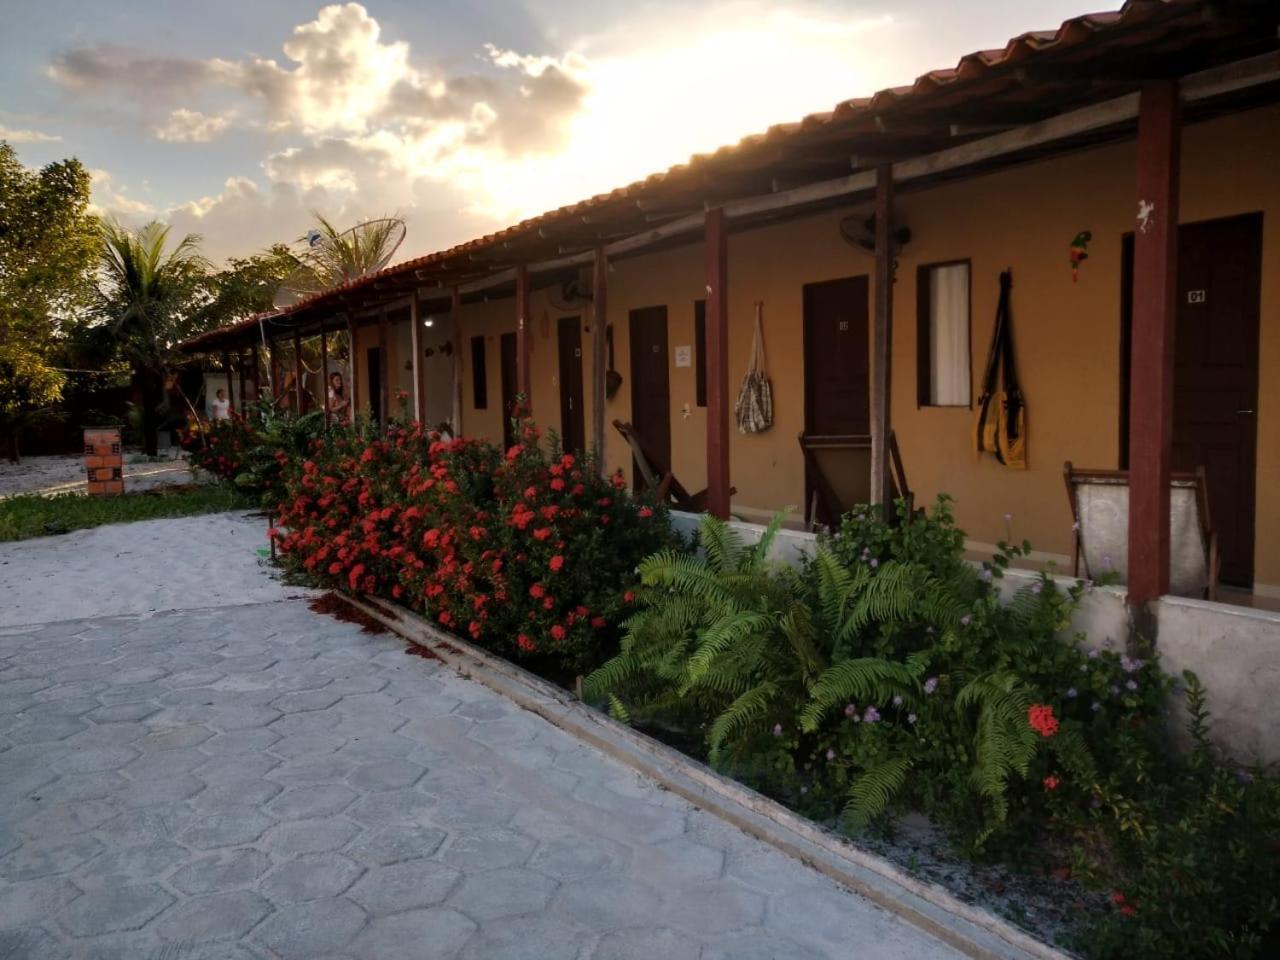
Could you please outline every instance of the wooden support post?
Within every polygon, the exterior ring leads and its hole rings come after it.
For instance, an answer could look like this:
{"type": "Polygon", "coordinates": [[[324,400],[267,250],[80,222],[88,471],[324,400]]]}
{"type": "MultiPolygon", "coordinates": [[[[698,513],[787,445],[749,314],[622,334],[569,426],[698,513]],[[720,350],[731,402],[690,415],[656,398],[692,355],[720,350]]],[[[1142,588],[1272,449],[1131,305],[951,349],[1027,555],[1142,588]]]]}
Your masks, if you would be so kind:
{"type": "Polygon", "coordinates": [[[601,475],[607,474],[605,448],[607,347],[606,336],[608,322],[607,305],[607,291],[608,259],[603,247],[597,247],[594,255],[592,290],[592,441],[601,475]]]}
{"type": "Polygon", "coordinates": [[[1176,81],[1159,81],[1144,86],[1140,94],[1137,151],[1137,219],[1135,231],[1132,297],[1129,452],[1130,465],[1128,581],[1128,602],[1139,610],[1168,592],[1170,545],[1170,489],[1175,351],[1180,135],[1179,93],[1176,81]]]}
{"type": "Polygon", "coordinates": [[[705,214],[706,371],[707,412],[706,416],[707,476],[707,512],[721,519],[729,519],[730,498],[728,330],[728,283],[727,228],[723,208],[716,207],[705,214]]]}
{"type": "Polygon", "coordinates": [[[251,383],[255,402],[260,401],[262,393],[261,386],[261,357],[259,345],[256,344],[250,348],[250,355],[252,359],[252,366],[251,383]]]}
{"type": "Polygon", "coordinates": [[[889,434],[891,427],[891,393],[893,276],[894,270],[893,227],[893,188],[892,167],[886,164],[877,168],[875,203],[875,301],[873,340],[873,359],[870,433],[871,437],[871,463],[870,494],[872,503],[879,505],[885,520],[891,519],[894,511],[889,480],[889,434]]]}
{"type": "Polygon", "coordinates": [[[380,372],[380,395],[379,428],[380,432],[385,432],[386,426],[390,418],[390,370],[388,326],[387,313],[385,309],[380,312],[378,320],[379,364],[380,372]]]}
{"type": "Polygon", "coordinates": [[[304,407],[304,401],[305,395],[303,386],[304,380],[304,369],[302,357],[302,342],[300,333],[295,332],[293,339],[294,355],[294,374],[295,412],[299,415],[305,412],[304,407]]]}
{"type": "Polygon", "coordinates": [[[458,287],[454,286],[451,291],[450,309],[452,337],[452,373],[453,381],[452,404],[453,408],[452,423],[455,437],[462,436],[463,384],[463,354],[462,297],[458,287]]]}
{"type": "Polygon", "coordinates": [[[325,427],[328,428],[332,419],[328,397],[329,385],[327,334],[322,327],[320,334],[320,392],[319,399],[323,406],[325,427]]]}
{"type": "Polygon", "coordinates": [[[413,356],[411,365],[413,382],[413,418],[425,426],[426,417],[425,406],[426,401],[423,377],[424,365],[422,334],[422,319],[420,313],[419,301],[416,294],[411,298],[409,312],[411,331],[410,343],[413,356]]]}
{"type": "Polygon", "coordinates": [[[348,339],[349,372],[348,395],[350,424],[354,427],[356,423],[358,414],[358,393],[359,359],[357,349],[357,340],[355,328],[352,318],[348,313],[346,320],[346,328],[348,339]]]}
{"type": "MultiPolygon", "coordinates": [[[[528,317],[529,305],[529,284],[527,267],[522,264],[517,269],[516,278],[517,348],[517,393],[523,396],[523,415],[532,416],[531,371],[532,334],[528,317]]],[[[504,411],[504,416],[509,416],[511,411],[504,411]]]]}
{"type": "Polygon", "coordinates": [[[272,402],[278,405],[281,395],[280,362],[279,351],[276,339],[270,339],[268,343],[268,356],[269,387],[272,393],[272,402]]]}
{"type": "Polygon", "coordinates": [[[227,384],[227,398],[233,409],[238,409],[235,398],[235,393],[232,378],[232,371],[230,355],[229,351],[224,350],[222,354],[222,364],[226,374],[227,384]]]}
{"type": "Polygon", "coordinates": [[[248,396],[246,390],[246,375],[247,359],[244,351],[237,351],[237,362],[239,377],[240,411],[242,414],[248,403],[248,396]]]}

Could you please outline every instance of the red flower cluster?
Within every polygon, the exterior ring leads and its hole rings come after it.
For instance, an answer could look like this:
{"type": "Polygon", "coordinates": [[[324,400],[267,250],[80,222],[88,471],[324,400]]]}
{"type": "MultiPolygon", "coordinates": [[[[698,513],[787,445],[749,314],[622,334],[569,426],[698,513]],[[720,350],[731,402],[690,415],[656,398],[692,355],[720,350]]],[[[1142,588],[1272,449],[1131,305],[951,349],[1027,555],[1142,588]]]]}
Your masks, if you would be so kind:
{"type": "Polygon", "coordinates": [[[1030,727],[1043,737],[1050,738],[1058,732],[1059,722],[1054,715],[1052,706],[1040,704],[1030,706],[1028,713],[1028,722],[1030,727]]]}
{"type": "Polygon", "coordinates": [[[639,560],[674,541],[661,509],[615,493],[616,479],[602,478],[593,456],[548,455],[539,443],[536,429],[525,423],[519,441],[505,452],[485,442],[444,439],[415,425],[393,429],[385,438],[369,441],[345,433],[316,443],[309,457],[285,468],[285,493],[276,524],[283,529],[276,542],[286,563],[324,584],[395,599],[496,652],[515,657],[538,656],[579,672],[601,662],[615,638],[610,630],[631,594],[639,560]]]}

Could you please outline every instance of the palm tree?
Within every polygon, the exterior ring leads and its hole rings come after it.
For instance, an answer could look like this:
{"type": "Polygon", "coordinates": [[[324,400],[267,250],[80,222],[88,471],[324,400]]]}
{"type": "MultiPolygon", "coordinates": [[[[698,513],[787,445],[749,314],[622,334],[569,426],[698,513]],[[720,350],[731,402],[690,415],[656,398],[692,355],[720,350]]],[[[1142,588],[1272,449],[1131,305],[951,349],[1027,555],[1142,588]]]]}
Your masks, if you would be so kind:
{"type": "Polygon", "coordinates": [[[341,231],[319,213],[315,215],[317,225],[303,239],[308,248],[298,257],[298,266],[284,283],[284,288],[296,297],[302,297],[330,289],[373,272],[385,266],[405,237],[404,221],[395,217],[368,220],[352,228],[341,231]]]}
{"type": "Polygon", "coordinates": [[[175,363],[177,346],[186,336],[210,267],[199,251],[200,237],[190,234],[169,248],[169,226],[154,221],[134,231],[109,220],[102,225],[101,273],[103,303],[118,350],[133,366],[135,382],[141,393],[142,429],[146,453],[156,455],[159,415],[167,409],[166,379],[175,363]]]}

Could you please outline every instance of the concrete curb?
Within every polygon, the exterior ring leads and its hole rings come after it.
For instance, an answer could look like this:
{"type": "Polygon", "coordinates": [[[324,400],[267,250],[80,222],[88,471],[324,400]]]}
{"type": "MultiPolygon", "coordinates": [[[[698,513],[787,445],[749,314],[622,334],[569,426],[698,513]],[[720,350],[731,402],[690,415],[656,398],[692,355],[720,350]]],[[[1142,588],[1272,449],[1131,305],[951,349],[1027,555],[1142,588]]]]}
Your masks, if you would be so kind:
{"type": "Polygon", "coordinates": [[[348,603],[414,644],[423,647],[464,676],[473,679],[590,744],[704,810],[739,827],[743,831],[796,858],[976,960],[1070,960],[1071,955],[1038,940],[1013,924],[959,899],[941,887],[911,876],[887,861],[855,847],[841,837],[739,783],[722,776],[685,755],[594,710],[564,690],[431,624],[408,610],[379,599],[341,594],[348,603]]]}

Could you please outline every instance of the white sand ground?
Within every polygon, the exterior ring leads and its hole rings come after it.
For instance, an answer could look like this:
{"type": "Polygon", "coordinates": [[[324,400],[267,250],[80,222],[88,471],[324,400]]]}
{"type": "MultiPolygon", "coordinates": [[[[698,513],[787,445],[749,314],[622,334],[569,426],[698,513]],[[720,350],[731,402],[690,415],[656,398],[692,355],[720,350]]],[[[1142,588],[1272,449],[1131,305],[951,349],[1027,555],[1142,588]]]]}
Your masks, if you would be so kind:
{"type": "MultiPolygon", "coordinates": [[[[48,456],[24,457],[19,465],[0,459],[0,499],[18,494],[37,493],[44,495],[68,492],[87,492],[84,461],[81,455],[53,455],[48,456]]],[[[165,454],[169,458],[158,462],[129,462],[136,453],[125,453],[123,470],[126,491],[137,492],[168,485],[192,482],[192,476],[183,454],[176,449],[165,454]]]]}
{"type": "Polygon", "coordinates": [[[311,595],[304,589],[285,588],[271,577],[269,568],[258,560],[258,550],[267,546],[265,519],[242,512],[237,512],[102,526],[59,536],[0,544],[0,627],[95,617],[145,614],[163,611],[239,605],[311,595]]]}

